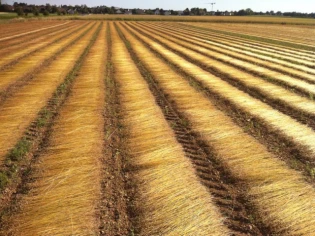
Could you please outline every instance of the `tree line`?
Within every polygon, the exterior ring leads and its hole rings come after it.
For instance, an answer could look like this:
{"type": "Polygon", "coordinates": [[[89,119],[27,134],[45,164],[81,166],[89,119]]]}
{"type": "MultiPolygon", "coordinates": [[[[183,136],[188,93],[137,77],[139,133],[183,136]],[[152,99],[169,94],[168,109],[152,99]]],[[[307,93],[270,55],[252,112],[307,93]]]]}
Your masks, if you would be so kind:
{"type": "MultiPolygon", "coordinates": [[[[74,5],[76,6],[68,5],[52,5],[48,4],[42,5],[35,5],[23,3],[14,2],[13,6],[6,4],[1,4],[1,0],[0,1],[0,11],[5,12],[16,12],[19,16],[26,15],[30,13],[36,16],[40,14],[46,15],[53,14],[63,15],[68,14],[117,14],[118,12],[122,14],[129,12],[135,15],[140,14],[154,15],[158,9],[159,14],[163,16],[166,11],[161,8],[151,9],[141,10],[143,9],[126,9],[113,7],[103,6],[89,7],[85,5],[74,5]]],[[[218,15],[216,16],[225,15],[246,16],[257,15],[283,16],[292,17],[310,17],[315,18],[315,13],[284,12],[278,11],[256,12],[249,8],[236,11],[220,11],[208,12],[206,8],[187,8],[182,11],[178,11],[170,10],[168,11],[170,15],[193,15],[197,16],[202,15],[218,15]]]]}

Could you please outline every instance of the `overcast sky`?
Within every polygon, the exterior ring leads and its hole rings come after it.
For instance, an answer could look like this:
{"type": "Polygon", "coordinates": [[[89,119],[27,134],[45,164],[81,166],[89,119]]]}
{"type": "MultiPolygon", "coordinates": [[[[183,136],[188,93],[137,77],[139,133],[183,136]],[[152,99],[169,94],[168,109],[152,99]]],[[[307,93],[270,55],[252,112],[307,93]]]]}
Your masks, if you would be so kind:
{"type": "Polygon", "coordinates": [[[85,4],[89,6],[99,6],[97,5],[115,6],[125,8],[158,8],[178,10],[182,10],[188,7],[189,8],[196,7],[203,8],[207,8],[210,12],[211,8],[211,5],[206,3],[215,2],[217,3],[214,6],[214,10],[227,10],[231,11],[243,9],[250,8],[255,11],[263,11],[263,12],[272,10],[277,11],[289,11],[306,12],[308,13],[315,12],[315,0],[209,0],[193,0],[124,0],[56,0],[23,0],[19,1],[15,0],[3,0],[2,2],[11,4],[12,5],[14,1],[27,3],[32,4],[43,4],[47,3],[59,5],[62,4],[74,5],[78,5],[85,4]]]}

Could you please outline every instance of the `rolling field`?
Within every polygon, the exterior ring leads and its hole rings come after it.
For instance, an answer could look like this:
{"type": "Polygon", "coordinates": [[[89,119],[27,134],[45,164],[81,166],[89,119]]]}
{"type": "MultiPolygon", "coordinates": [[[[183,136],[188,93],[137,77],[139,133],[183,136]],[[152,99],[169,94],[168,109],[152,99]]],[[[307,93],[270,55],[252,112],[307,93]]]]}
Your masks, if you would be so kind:
{"type": "Polygon", "coordinates": [[[0,25],[0,86],[0,235],[104,235],[108,236],[123,235],[313,235],[315,231],[315,53],[314,28],[309,25],[282,25],[276,21],[272,24],[246,24],[154,21],[72,20],[17,22],[0,25]]]}

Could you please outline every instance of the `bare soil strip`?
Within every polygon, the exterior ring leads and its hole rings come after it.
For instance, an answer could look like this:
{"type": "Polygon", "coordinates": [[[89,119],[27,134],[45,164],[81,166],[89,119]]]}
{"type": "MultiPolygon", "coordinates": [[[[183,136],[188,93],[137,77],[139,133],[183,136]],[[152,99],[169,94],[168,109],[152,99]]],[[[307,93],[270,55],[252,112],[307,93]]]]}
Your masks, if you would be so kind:
{"type": "Polygon", "coordinates": [[[39,38],[38,41],[33,42],[26,45],[24,44],[20,45],[16,48],[11,48],[0,53],[0,72],[5,67],[11,66],[15,64],[21,59],[32,54],[33,53],[37,52],[40,50],[45,50],[45,48],[69,36],[75,32],[84,27],[79,25],[78,25],[76,26],[72,26],[70,30],[66,28],[67,29],[61,29],[58,33],[50,34],[44,37],[39,38]]]}
{"type": "Polygon", "coordinates": [[[315,69],[300,65],[298,65],[285,61],[266,56],[264,56],[246,51],[248,50],[234,48],[233,46],[225,46],[220,43],[216,43],[206,40],[200,38],[192,35],[187,32],[185,33],[178,32],[177,30],[167,28],[163,25],[159,26],[150,24],[144,24],[149,26],[155,30],[162,33],[166,33],[171,36],[186,42],[191,43],[210,50],[238,59],[255,64],[256,65],[280,72],[284,74],[291,75],[310,82],[315,83],[315,69]]]}
{"type": "Polygon", "coordinates": [[[170,63],[174,65],[188,75],[192,77],[197,81],[201,82],[211,93],[216,95],[216,97],[228,102],[233,107],[240,112],[244,112],[247,116],[249,120],[256,119],[258,123],[265,127],[278,137],[293,147],[295,152],[299,153],[299,157],[306,163],[310,162],[314,163],[315,149],[313,141],[315,137],[315,133],[312,129],[273,109],[273,108],[241,91],[222,80],[181,57],[159,44],[139,33],[139,29],[136,30],[138,31],[132,30],[133,33],[153,49],[161,55],[170,63]]]}
{"type": "Polygon", "coordinates": [[[48,27],[46,27],[30,31],[27,32],[14,35],[11,35],[7,37],[0,38],[0,42],[6,40],[15,38],[30,34],[34,33],[48,29],[50,29],[58,27],[63,25],[68,24],[71,22],[69,21],[67,22],[63,22],[65,23],[55,25],[48,27]]]}
{"type": "Polygon", "coordinates": [[[213,204],[210,196],[205,187],[201,185],[195,175],[194,170],[189,160],[185,156],[181,146],[176,140],[175,136],[157,105],[148,87],[130,56],[126,47],[116,31],[112,30],[113,62],[115,77],[119,83],[120,99],[123,116],[123,123],[126,130],[126,144],[128,148],[130,157],[129,174],[133,176],[136,184],[136,195],[134,201],[133,223],[135,227],[134,233],[138,235],[176,235],[180,234],[193,235],[228,235],[229,230],[222,224],[223,218],[213,204]]]}
{"type": "Polygon", "coordinates": [[[91,37],[89,46],[93,45],[83,62],[82,66],[71,90],[71,94],[65,102],[53,127],[46,149],[37,157],[40,161],[33,166],[33,172],[30,178],[34,181],[29,184],[30,192],[22,198],[19,214],[11,215],[11,228],[7,233],[17,235],[63,235],[67,234],[78,235],[93,235],[98,231],[98,212],[97,207],[100,196],[100,162],[103,151],[103,132],[104,122],[103,118],[104,98],[104,66],[106,62],[106,27],[102,27],[98,37],[98,32],[91,37]],[[97,37],[94,46],[95,37],[97,37]]]}
{"type": "Polygon", "coordinates": [[[8,152],[17,142],[31,122],[34,120],[38,113],[45,105],[56,89],[62,82],[75,64],[77,60],[84,51],[88,44],[97,27],[95,25],[93,28],[74,44],[71,48],[61,55],[47,67],[36,74],[32,80],[26,85],[20,89],[12,96],[5,101],[0,108],[0,130],[2,130],[2,138],[0,141],[0,162],[3,163],[5,156],[8,152]]]}
{"type": "MultiPolygon", "coordinates": [[[[261,97],[263,102],[266,102],[285,113],[293,117],[306,124],[310,124],[315,129],[313,119],[315,112],[315,104],[311,98],[315,97],[311,94],[309,98],[303,97],[290,91],[248,74],[233,67],[223,64],[191,50],[180,46],[176,43],[173,43],[165,39],[167,37],[162,37],[143,31],[142,33],[155,40],[169,49],[180,55],[189,61],[200,66],[202,68],[221,78],[239,88],[247,93],[249,93],[255,97],[260,98],[261,97]],[[261,95],[257,97],[257,94],[261,95]]],[[[141,27],[137,27],[138,31],[141,27]]]]}
{"type": "Polygon", "coordinates": [[[31,80],[34,76],[44,68],[54,61],[58,56],[60,54],[65,51],[88,32],[92,28],[92,24],[85,26],[69,37],[63,38],[42,50],[37,52],[22,59],[17,63],[1,72],[0,77],[0,103],[2,102],[27,82],[31,80]]]}
{"type": "Polygon", "coordinates": [[[269,43],[259,42],[260,41],[246,39],[235,36],[232,36],[220,31],[220,32],[208,30],[204,28],[198,27],[193,25],[189,25],[179,24],[178,28],[188,30],[195,33],[199,33],[204,35],[207,36],[218,38],[218,39],[231,40],[235,43],[242,45],[248,46],[256,49],[263,50],[268,52],[275,53],[280,54],[278,55],[292,56],[292,58],[299,58],[305,60],[309,60],[313,62],[314,62],[315,58],[315,56],[310,51],[294,49],[278,45],[275,46],[269,43]]]}
{"type": "Polygon", "coordinates": [[[130,203],[129,194],[127,190],[129,186],[133,184],[133,179],[127,173],[126,167],[128,162],[125,140],[125,136],[123,133],[123,128],[121,117],[121,108],[119,96],[119,87],[114,77],[114,73],[112,61],[112,44],[110,27],[108,27],[107,36],[108,53],[107,58],[105,85],[105,103],[106,103],[104,116],[105,120],[105,125],[104,129],[105,137],[105,142],[102,178],[102,193],[100,205],[100,225],[99,234],[105,236],[109,236],[126,235],[130,234],[132,227],[128,212],[130,203]]]}
{"type": "MultiPolygon", "coordinates": [[[[244,77],[249,77],[249,73],[257,76],[256,79],[261,80],[261,78],[269,82],[272,82],[278,85],[285,85],[285,86],[299,91],[307,96],[315,97],[315,85],[292,77],[275,71],[263,68],[261,66],[257,66],[251,63],[228,56],[226,53],[218,52],[197,46],[192,42],[187,43],[180,39],[174,39],[162,33],[159,33],[155,30],[148,28],[144,28],[148,31],[155,34],[155,38],[163,39],[164,43],[166,39],[172,43],[176,44],[181,49],[180,51],[188,53],[195,52],[199,53],[205,56],[203,60],[203,64],[207,67],[215,67],[216,69],[220,68],[220,62],[224,63],[219,71],[229,71],[229,74],[235,74],[240,75],[244,77]],[[188,49],[187,51],[184,49],[188,49]]],[[[315,80],[314,76],[310,76],[309,78],[314,84],[315,80]]]]}
{"type": "MultiPolygon", "coordinates": [[[[198,93],[190,84],[170,68],[166,66],[163,60],[159,60],[136,40],[132,39],[130,44],[144,65],[152,74],[158,83],[159,87],[166,93],[168,99],[173,102],[177,109],[189,122],[192,128],[217,156],[220,162],[229,170],[233,177],[245,182],[248,186],[247,197],[257,209],[257,213],[263,220],[265,224],[273,226],[272,230],[274,234],[288,235],[308,235],[315,231],[314,219],[315,211],[313,198],[315,191],[310,185],[305,182],[303,177],[300,173],[290,169],[284,163],[268,152],[264,146],[260,144],[253,138],[245,133],[228,117],[216,108],[202,93],[198,93]]],[[[140,38],[141,34],[135,31],[131,31],[140,38]]],[[[155,42],[150,42],[151,47],[155,47],[155,42]]],[[[165,54],[172,53],[164,49],[165,54]]],[[[183,60],[179,62],[183,65],[183,60]]]]}

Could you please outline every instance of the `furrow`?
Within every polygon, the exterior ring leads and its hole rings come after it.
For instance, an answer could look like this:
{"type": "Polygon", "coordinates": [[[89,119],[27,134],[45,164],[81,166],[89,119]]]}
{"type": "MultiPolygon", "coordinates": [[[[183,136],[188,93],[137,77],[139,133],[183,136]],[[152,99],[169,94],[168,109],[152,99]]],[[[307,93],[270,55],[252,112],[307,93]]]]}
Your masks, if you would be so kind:
{"type": "MultiPolygon", "coordinates": [[[[253,64],[245,61],[241,59],[236,59],[228,55],[229,52],[226,53],[222,52],[216,52],[210,49],[201,47],[199,46],[195,46],[195,43],[187,43],[180,39],[175,39],[166,35],[162,33],[157,33],[157,31],[146,27],[145,29],[151,33],[155,32],[155,38],[162,38],[170,42],[176,44],[184,49],[188,49],[187,53],[188,52],[195,52],[199,53],[204,56],[202,65],[203,64],[207,67],[212,65],[217,69],[219,68],[221,72],[227,71],[231,74],[237,74],[243,77],[249,77],[251,73],[256,76],[255,79],[260,81],[262,79],[276,84],[285,86],[299,91],[305,95],[313,97],[315,96],[315,85],[292,77],[278,72],[260,67],[253,64]],[[220,68],[220,62],[225,64],[220,68]],[[206,57],[208,59],[205,61],[206,57]],[[217,67],[214,66],[217,64],[217,67]]],[[[315,79],[310,75],[310,80],[315,83],[315,79]]]]}
{"type": "Polygon", "coordinates": [[[82,25],[81,27],[78,25],[74,28],[73,25],[69,31],[69,28],[62,29],[58,31],[43,37],[39,38],[38,41],[32,42],[28,44],[24,44],[20,45],[16,48],[11,48],[0,53],[1,58],[0,59],[0,72],[5,67],[11,66],[17,63],[19,59],[21,59],[32,54],[33,53],[37,52],[39,50],[45,50],[45,47],[49,47],[50,45],[59,41],[69,36],[75,32],[80,30],[78,29],[84,27],[82,25]]]}
{"type": "Polygon", "coordinates": [[[104,77],[106,58],[106,26],[103,26],[94,43],[83,62],[81,68],[72,88],[71,93],[62,108],[53,126],[48,146],[38,157],[39,161],[34,168],[32,175],[33,182],[29,184],[30,192],[22,198],[20,210],[16,215],[12,215],[11,219],[13,222],[8,234],[21,235],[96,235],[98,231],[97,207],[100,196],[100,163],[103,150],[103,132],[104,122],[103,117],[104,101],[104,77]]]}
{"type": "Polygon", "coordinates": [[[103,163],[107,164],[103,165],[102,178],[102,195],[100,205],[100,220],[99,235],[106,236],[127,235],[131,233],[132,226],[129,215],[130,195],[128,191],[128,185],[132,185],[133,179],[127,173],[126,167],[128,160],[126,153],[125,141],[122,127],[121,112],[119,94],[120,94],[118,85],[114,78],[114,70],[112,62],[112,49],[111,30],[108,26],[107,37],[108,52],[107,59],[105,85],[105,111],[104,115],[105,125],[104,129],[105,137],[104,158],[103,163]]]}
{"type": "Polygon", "coordinates": [[[66,37],[39,51],[22,59],[16,64],[2,71],[0,75],[0,102],[3,102],[9,95],[13,93],[11,90],[16,90],[25,84],[25,82],[31,80],[36,73],[40,71],[45,67],[49,65],[58,55],[64,51],[81,37],[89,31],[92,27],[90,22],[90,24],[84,27],[68,37],[66,37]]]}
{"type": "MultiPolygon", "coordinates": [[[[243,132],[243,130],[234,124],[232,120],[220,111],[201,93],[196,91],[191,85],[168,66],[163,61],[159,59],[138,41],[130,36],[130,44],[145,67],[151,74],[157,82],[160,87],[178,110],[189,122],[193,131],[199,135],[199,139],[209,146],[217,156],[219,160],[230,172],[236,178],[248,185],[247,198],[257,210],[256,212],[261,218],[265,224],[272,226],[273,234],[282,235],[310,235],[315,229],[315,220],[314,195],[315,191],[310,185],[305,182],[303,177],[300,173],[290,169],[284,163],[268,152],[264,146],[258,143],[255,139],[243,132]]],[[[155,48],[155,43],[151,41],[150,45],[155,48]]],[[[140,37],[141,33],[134,31],[133,32],[140,37]]],[[[164,49],[165,53],[172,53],[170,52],[164,49]]],[[[178,61],[183,65],[184,61],[178,61]]]]}
{"type": "Polygon", "coordinates": [[[238,59],[255,64],[255,66],[257,65],[265,67],[269,69],[277,71],[281,73],[291,75],[310,82],[315,83],[315,69],[309,68],[305,66],[298,65],[270,57],[257,54],[246,51],[248,50],[234,48],[233,46],[226,46],[220,43],[217,43],[194,36],[193,36],[187,32],[183,33],[179,32],[176,30],[168,28],[163,25],[159,27],[155,25],[147,24],[156,31],[162,32],[172,36],[180,40],[197,45],[203,48],[206,48],[213,51],[230,56],[234,58],[238,59]]]}
{"type": "MultiPolygon", "coordinates": [[[[315,105],[312,99],[314,97],[310,93],[310,99],[300,96],[295,93],[251,75],[247,73],[230,66],[220,63],[194,51],[180,46],[177,44],[165,39],[168,37],[153,36],[153,33],[145,33],[148,31],[141,31],[148,36],[156,40],[160,43],[183,57],[189,61],[199,65],[203,69],[208,71],[240,89],[254,97],[258,98],[279,110],[305,124],[308,124],[315,129],[314,123],[315,105]]],[[[140,30],[139,26],[136,30],[140,30]]]]}
{"type": "Polygon", "coordinates": [[[29,125],[35,118],[37,114],[41,109],[45,105],[56,89],[62,82],[75,64],[79,57],[83,53],[96,29],[96,25],[93,28],[74,44],[73,44],[71,48],[58,57],[58,60],[53,61],[49,66],[37,73],[29,83],[20,89],[12,96],[5,100],[0,109],[0,130],[2,130],[2,137],[0,141],[0,162],[2,163],[7,153],[16,143],[29,125]]]}
{"type": "Polygon", "coordinates": [[[185,157],[181,146],[177,143],[174,135],[163,116],[162,112],[155,103],[154,98],[129,54],[124,44],[111,24],[112,30],[113,62],[115,79],[118,81],[119,87],[124,129],[126,129],[126,144],[128,148],[130,157],[129,164],[130,173],[136,183],[136,194],[134,203],[133,220],[135,228],[134,233],[140,235],[176,235],[180,234],[193,235],[228,235],[228,230],[222,223],[223,219],[214,205],[206,189],[199,182],[189,161],[185,157]]]}
{"type": "Polygon", "coordinates": [[[229,40],[233,40],[233,42],[237,42],[243,45],[249,46],[253,48],[262,49],[266,51],[288,56],[297,57],[306,60],[312,60],[314,63],[315,57],[308,51],[303,51],[286,47],[278,45],[274,46],[271,44],[260,42],[253,40],[244,39],[236,36],[232,36],[228,34],[227,34],[223,31],[216,31],[192,25],[185,25],[181,24],[183,29],[184,28],[191,31],[221,38],[229,40]]]}
{"type": "MultiPolygon", "coordinates": [[[[2,41],[9,40],[26,35],[34,33],[48,29],[50,29],[58,27],[63,25],[71,23],[69,22],[71,21],[66,21],[68,22],[65,22],[61,24],[53,25],[54,26],[44,27],[39,29],[33,30],[26,32],[21,33],[0,38],[0,42],[2,41]]],[[[25,28],[24,30],[26,31],[25,28]]]]}
{"type": "MultiPolygon", "coordinates": [[[[232,231],[232,235],[262,235],[261,231],[248,217],[249,215],[248,210],[243,202],[247,201],[243,199],[244,187],[241,183],[237,183],[235,180],[231,181],[231,176],[225,171],[223,166],[220,166],[215,157],[211,153],[207,153],[202,144],[199,144],[191,129],[189,128],[187,123],[182,119],[165,97],[163,93],[158,86],[149,76],[149,72],[142,66],[142,63],[130,48],[131,55],[138,66],[141,73],[147,81],[150,89],[155,97],[157,103],[161,108],[167,121],[174,131],[177,141],[181,144],[186,155],[191,161],[201,182],[210,192],[213,197],[214,202],[225,216],[224,224],[232,231]]],[[[129,44],[125,38],[125,43],[129,44]]],[[[266,233],[265,229],[261,230],[266,233]]]]}
{"type": "Polygon", "coordinates": [[[268,127],[268,130],[273,130],[275,134],[277,134],[299,150],[304,159],[314,162],[315,154],[315,146],[313,141],[315,137],[315,134],[313,130],[305,125],[301,124],[290,117],[279,112],[268,105],[258,100],[239,90],[228,83],[201,68],[169,50],[160,44],[144,36],[137,27],[137,31],[128,26],[127,28],[133,32],[134,34],[162,56],[168,61],[193,78],[197,81],[201,82],[211,93],[215,94],[230,104],[238,110],[245,112],[249,117],[249,121],[253,118],[257,119],[262,126],[268,127]]]}

